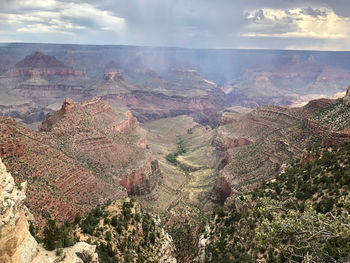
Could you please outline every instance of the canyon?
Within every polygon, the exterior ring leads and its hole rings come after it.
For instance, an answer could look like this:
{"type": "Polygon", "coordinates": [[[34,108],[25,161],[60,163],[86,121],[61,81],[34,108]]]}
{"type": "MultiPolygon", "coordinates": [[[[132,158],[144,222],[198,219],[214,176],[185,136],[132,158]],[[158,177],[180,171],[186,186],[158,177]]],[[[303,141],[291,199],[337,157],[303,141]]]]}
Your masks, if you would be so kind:
{"type": "Polygon", "coordinates": [[[350,68],[345,61],[349,53],[305,51],[241,50],[196,50],[176,48],[150,48],[126,46],[102,46],[31,44],[8,44],[0,47],[0,96],[0,111],[2,115],[10,116],[31,128],[36,128],[44,118],[68,96],[78,102],[98,96],[107,101],[115,107],[128,108],[141,123],[168,117],[174,117],[185,114],[194,117],[197,122],[214,127],[218,122],[219,116],[218,111],[231,106],[241,106],[253,108],[267,104],[282,105],[295,105],[306,104],[309,98],[327,97],[342,91],[348,85],[350,68]]]}
{"type": "MultiPolygon", "coordinates": [[[[23,181],[27,197],[20,193],[21,225],[21,235],[32,244],[35,250],[37,246],[27,232],[27,218],[32,218],[41,233],[48,219],[55,219],[61,226],[65,221],[72,222],[78,217],[85,218],[95,208],[125,207],[122,203],[115,205],[115,200],[125,200],[128,205],[131,195],[140,205],[136,213],[141,213],[144,208],[162,228],[160,239],[167,243],[162,262],[175,262],[174,254],[179,262],[191,262],[198,259],[198,243],[205,219],[217,208],[237,201],[237,196],[242,196],[272,180],[288,166],[288,162],[296,161],[309,147],[317,145],[326,146],[350,141],[350,88],[342,94],[350,79],[350,66],[338,60],[340,54],[331,52],[287,51],[201,50],[120,46],[87,46],[36,44],[8,44],[0,47],[0,58],[6,54],[6,59],[0,59],[0,157],[14,178],[13,184],[19,189],[23,181]],[[330,98],[334,93],[339,93],[336,97],[330,98]],[[267,65],[266,60],[274,62],[267,65]]],[[[101,216],[98,226],[106,226],[113,234],[114,228],[108,224],[113,216],[101,216]]],[[[102,231],[103,235],[95,240],[104,243],[108,232],[102,231]]],[[[125,226],[125,239],[130,242],[129,226],[125,226]]],[[[121,239],[114,245],[122,253],[121,239]]],[[[93,235],[84,233],[84,242],[93,235]]],[[[137,251],[130,245],[131,252],[136,255],[137,251]]],[[[93,251],[93,246],[87,245],[88,250],[93,251]]],[[[9,257],[18,257],[13,252],[9,257]]],[[[350,55],[344,52],[345,59],[350,55]]],[[[118,212],[121,220],[125,218],[118,212]]]]}
{"type": "Polygon", "coordinates": [[[148,68],[140,62],[132,60],[122,68],[114,61],[105,62],[105,67],[100,76],[92,78],[87,75],[85,69],[78,69],[67,66],[55,57],[46,55],[37,51],[15,64],[0,76],[0,109],[2,115],[14,117],[20,122],[36,128],[45,118],[62,100],[68,97],[78,101],[99,97],[109,102],[115,108],[127,108],[142,122],[168,117],[172,117],[184,114],[192,115],[201,122],[215,125],[215,116],[217,116],[217,109],[222,107],[224,99],[223,94],[214,83],[204,79],[194,70],[173,70],[163,78],[154,71],[148,68]]]}

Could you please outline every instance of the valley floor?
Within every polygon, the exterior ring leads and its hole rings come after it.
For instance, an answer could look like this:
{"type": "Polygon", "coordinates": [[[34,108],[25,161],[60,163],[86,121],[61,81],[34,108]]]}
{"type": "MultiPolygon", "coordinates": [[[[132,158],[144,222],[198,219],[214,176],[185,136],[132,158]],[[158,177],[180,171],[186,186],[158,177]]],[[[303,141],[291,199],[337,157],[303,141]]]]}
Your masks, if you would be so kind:
{"type": "Polygon", "coordinates": [[[197,214],[203,210],[209,210],[214,205],[210,200],[210,193],[213,187],[215,179],[215,171],[217,160],[214,147],[211,144],[214,134],[211,128],[202,126],[195,122],[188,116],[179,116],[179,117],[163,119],[142,125],[147,132],[147,142],[153,153],[153,158],[158,160],[163,178],[161,185],[150,194],[137,198],[143,207],[153,212],[158,213],[168,212],[173,215],[185,213],[186,215],[197,214]],[[167,155],[176,151],[178,139],[182,139],[187,152],[177,157],[177,164],[172,164],[166,159],[167,155]]]}

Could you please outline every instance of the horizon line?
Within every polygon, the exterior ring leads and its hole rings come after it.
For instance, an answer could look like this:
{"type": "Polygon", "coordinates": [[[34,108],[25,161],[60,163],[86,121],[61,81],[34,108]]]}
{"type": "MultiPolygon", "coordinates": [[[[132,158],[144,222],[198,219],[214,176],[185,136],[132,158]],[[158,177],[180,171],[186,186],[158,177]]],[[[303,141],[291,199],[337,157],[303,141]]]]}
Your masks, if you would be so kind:
{"type": "Polygon", "coordinates": [[[247,48],[241,47],[237,48],[231,47],[233,48],[202,48],[198,47],[196,48],[192,47],[170,46],[145,45],[127,44],[93,44],[61,43],[39,42],[0,42],[0,48],[4,45],[22,44],[27,45],[33,44],[40,45],[55,45],[78,46],[99,46],[124,47],[147,48],[160,48],[177,49],[200,50],[218,50],[222,51],[233,50],[240,50],[247,51],[251,50],[258,51],[288,51],[311,52],[350,52],[350,50],[329,50],[313,49],[315,50],[309,49],[283,49],[275,48],[277,49],[271,48],[247,48]]]}

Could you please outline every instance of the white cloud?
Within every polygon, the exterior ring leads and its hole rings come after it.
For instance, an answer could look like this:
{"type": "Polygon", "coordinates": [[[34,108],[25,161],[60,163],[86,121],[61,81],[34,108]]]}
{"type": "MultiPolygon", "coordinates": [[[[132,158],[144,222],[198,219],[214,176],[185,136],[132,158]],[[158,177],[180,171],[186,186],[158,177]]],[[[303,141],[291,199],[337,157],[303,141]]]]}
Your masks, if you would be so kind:
{"type": "Polygon", "coordinates": [[[244,28],[243,36],[256,37],[273,37],[296,38],[330,39],[344,39],[349,37],[350,19],[339,16],[331,9],[327,8],[320,8],[314,9],[310,8],[304,9],[297,8],[288,10],[264,8],[257,10],[251,11],[247,13],[247,24],[244,28]]]}
{"type": "Polygon", "coordinates": [[[14,11],[20,9],[34,10],[35,9],[47,9],[55,7],[56,3],[56,0],[1,0],[1,3],[0,10],[10,10],[14,11]]]}
{"type": "Polygon", "coordinates": [[[0,29],[0,33],[3,33],[13,31],[21,33],[48,33],[73,34],[81,33],[80,30],[93,30],[98,31],[100,30],[111,31],[115,33],[123,30],[126,25],[125,19],[116,16],[110,11],[99,9],[90,4],[86,3],[79,4],[70,2],[70,3],[57,0],[18,0],[11,3],[7,12],[0,13],[0,24],[3,25],[0,29]]]}
{"type": "Polygon", "coordinates": [[[70,3],[60,3],[61,10],[59,12],[61,17],[68,18],[72,20],[87,19],[93,21],[97,25],[99,25],[100,29],[104,30],[117,31],[122,30],[125,25],[125,19],[115,16],[111,12],[103,10],[98,9],[91,5],[86,3],[82,4],[70,3]]]}

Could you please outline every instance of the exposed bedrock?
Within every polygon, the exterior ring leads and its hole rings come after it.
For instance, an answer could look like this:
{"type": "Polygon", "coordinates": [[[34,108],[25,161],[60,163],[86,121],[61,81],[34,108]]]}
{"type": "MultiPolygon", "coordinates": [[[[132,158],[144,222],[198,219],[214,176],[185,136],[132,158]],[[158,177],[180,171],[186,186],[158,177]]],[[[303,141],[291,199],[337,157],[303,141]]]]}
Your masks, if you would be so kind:
{"type": "Polygon", "coordinates": [[[152,154],[148,147],[144,133],[138,125],[137,121],[130,112],[120,112],[113,110],[108,104],[99,99],[94,99],[76,103],[70,99],[66,99],[60,110],[52,113],[42,124],[38,132],[27,129],[17,124],[10,118],[0,117],[1,155],[11,171],[18,181],[29,181],[27,204],[33,212],[40,227],[44,224],[49,215],[59,221],[72,220],[77,213],[82,213],[96,206],[129,194],[142,194],[150,192],[162,180],[157,161],[152,159],[152,154]]]}
{"type": "Polygon", "coordinates": [[[89,257],[92,263],[98,263],[98,257],[95,251],[95,246],[82,242],[78,243],[72,247],[63,249],[61,256],[57,256],[54,251],[47,251],[41,246],[36,241],[29,231],[28,219],[33,220],[33,217],[28,210],[24,203],[26,196],[25,192],[27,187],[27,183],[16,184],[11,174],[7,172],[5,167],[0,158],[0,262],[13,263],[40,263],[44,262],[48,263],[61,262],[71,263],[72,262],[81,263],[85,261],[77,255],[84,255],[89,257]]]}
{"type": "Polygon", "coordinates": [[[216,125],[218,122],[218,116],[217,112],[222,106],[216,101],[215,96],[201,97],[189,97],[174,95],[175,96],[170,96],[160,93],[136,90],[129,93],[112,94],[101,97],[105,100],[116,106],[127,106],[141,123],[162,118],[173,117],[181,115],[191,115],[198,123],[205,124],[216,125]]]}

